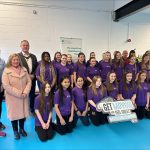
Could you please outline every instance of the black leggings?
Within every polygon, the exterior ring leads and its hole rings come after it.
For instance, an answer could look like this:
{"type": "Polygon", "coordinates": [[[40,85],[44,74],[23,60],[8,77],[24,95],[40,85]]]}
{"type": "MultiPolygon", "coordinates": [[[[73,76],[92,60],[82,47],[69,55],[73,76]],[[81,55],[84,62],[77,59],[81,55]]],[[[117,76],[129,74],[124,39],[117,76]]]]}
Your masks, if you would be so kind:
{"type": "Polygon", "coordinates": [[[108,122],[107,119],[107,115],[102,113],[103,112],[98,112],[91,109],[90,108],[89,114],[91,115],[89,116],[91,121],[95,126],[100,126],[98,125],[104,124],[108,122]]]}
{"type": "Polygon", "coordinates": [[[35,92],[36,80],[34,79],[33,78],[32,83],[31,89],[29,94],[30,104],[30,109],[31,113],[34,113],[34,106],[35,92]]]}
{"type": "Polygon", "coordinates": [[[137,109],[135,111],[137,115],[138,119],[140,119],[140,120],[144,118],[146,113],[146,111],[145,106],[137,106],[137,109]]]}
{"type": "Polygon", "coordinates": [[[69,122],[69,119],[70,115],[64,116],[62,116],[66,123],[65,125],[61,125],[59,117],[56,115],[57,124],[56,125],[56,130],[59,134],[63,135],[67,133],[71,133],[74,127],[74,125],[73,121],[71,122],[69,122]]]}
{"type": "Polygon", "coordinates": [[[24,129],[24,126],[25,118],[22,119],[11,121],[12,125],[14,131],[18,131],[18,121],[19,123],[19,127],[20,129],[24,129]]]}
{"type": "Polygon", "coordinates": [[[35,126],[35,130],[37,133],[40,140],[43,141],[43,142],[49,140],[47,139],[52,139],[54,134],[54,132],[51,124],[48,129],[43,129],[42,126],[35,126]]]}

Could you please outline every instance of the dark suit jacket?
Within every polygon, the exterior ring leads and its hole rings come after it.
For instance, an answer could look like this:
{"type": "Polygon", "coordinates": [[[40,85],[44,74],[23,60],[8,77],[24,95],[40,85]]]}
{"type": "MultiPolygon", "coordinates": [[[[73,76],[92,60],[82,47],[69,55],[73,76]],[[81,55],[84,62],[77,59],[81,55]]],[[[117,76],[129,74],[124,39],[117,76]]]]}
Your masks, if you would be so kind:
{"type": "MultiPolygon", "coordinates": [[[[37,60],[36,56],[30,53],[31,58],[32,62],[32,69],[31,74],[35,74],[36,69],[37,65],[37,60]]],[[[19,55],[19,56],[23,66],[27,69],[27,70],[29,74],[29,68],[24,56],[23,57],[23,53],[21,52],[17,54],[19,55]]]]}

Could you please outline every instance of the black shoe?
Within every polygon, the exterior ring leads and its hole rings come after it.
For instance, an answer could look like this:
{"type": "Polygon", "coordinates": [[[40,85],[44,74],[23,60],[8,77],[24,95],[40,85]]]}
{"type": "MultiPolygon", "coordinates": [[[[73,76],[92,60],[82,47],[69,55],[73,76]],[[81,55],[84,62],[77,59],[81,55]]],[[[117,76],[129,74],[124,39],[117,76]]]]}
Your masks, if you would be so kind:
{"type": "Polygon", "coordinates": [[[20,139],[20,135],[19,135],[18,131],[14,131],[14,137],[17,141],[18,140],[20,139]]]}
{"type": "Polygon", "coordinates": [[[24,129],[20,129],[19,131],[20,135],[24,136],[22,137],[27,137],[27,134],[25,130],[24,129]]]}
{"type": "Polygon", "coordinates": [[[0,121],[0,130],[4,130],[6,128],[0,121]]]}

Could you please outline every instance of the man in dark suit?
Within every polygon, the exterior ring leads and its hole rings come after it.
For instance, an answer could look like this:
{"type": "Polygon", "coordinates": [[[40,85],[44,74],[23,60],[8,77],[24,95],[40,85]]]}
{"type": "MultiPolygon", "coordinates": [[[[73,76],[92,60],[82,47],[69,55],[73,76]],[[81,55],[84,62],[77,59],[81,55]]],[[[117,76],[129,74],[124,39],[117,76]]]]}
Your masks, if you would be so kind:
{"type": "Polygon", "coordinates": [[[32,85],[31,90],[29,94],[30,102],[30,109],[31,113],[34,113],[34,104],[35,92],[36,80],[35,73],[37,65],[37,59],[35,55],[30,53],[29,54],[29,50],[30,46],[28,41],[27,40],[23,40],[23,42],[22,40],[20,46],[22,50],[19,54],[19,56],[23,66],[26,68],[29,74],[32,81],[32,85]]]}

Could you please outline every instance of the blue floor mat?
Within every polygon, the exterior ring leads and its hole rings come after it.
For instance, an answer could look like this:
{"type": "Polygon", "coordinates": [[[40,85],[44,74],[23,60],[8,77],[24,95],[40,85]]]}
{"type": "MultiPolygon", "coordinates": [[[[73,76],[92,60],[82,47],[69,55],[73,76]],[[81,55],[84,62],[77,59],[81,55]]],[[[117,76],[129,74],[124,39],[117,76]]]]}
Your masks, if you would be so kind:
{"type": "Polygon", "coordinates": [[[146,119],[143,120],[138,122],[137,124],[133,124],[130,122],[119,123],[113,124],[102,125],[98,127],[91,125],[88,127],[84,127],[79,120],[77,126],[72,133],[62,136],[56,133],[53,139],[46,142],[41,142],[38,138],[36,133],[34,129],[34,119],[33,117],[29,117],[26,121],[25,126],[25,128],[28,134],[28,137],[24,138],[22,136],[20,140],[15,140],[13,136],[13,133],[10,121],[7,119],[6,112],[6,107],[4,101],[3,103],[3,108],[2,117],[1,121],[5,124],[6,128],[5,131],[7,134],[7,136],[3,138],[0,138],[0,150],[23,150],[28,150],[32,149],[37,150],[39,149],[44,150],[69,150],[67,149],[76,150],[111,150],[119,150],[117,149],[124,150],[150,150],[150,120],[146,119]]]}

